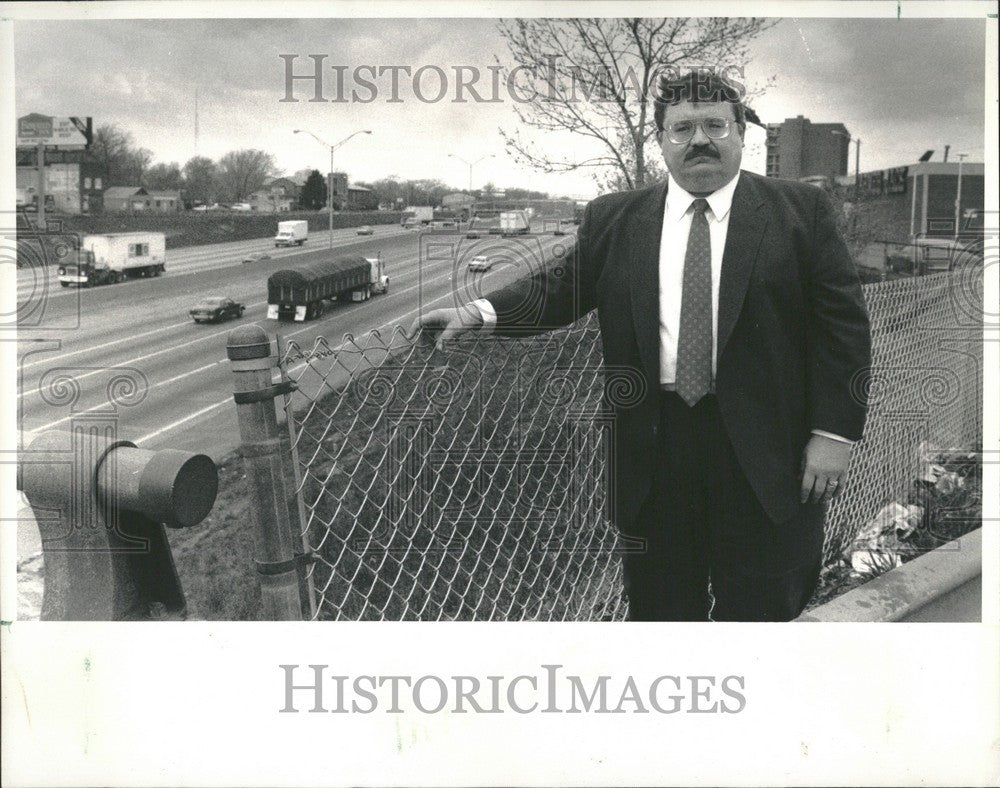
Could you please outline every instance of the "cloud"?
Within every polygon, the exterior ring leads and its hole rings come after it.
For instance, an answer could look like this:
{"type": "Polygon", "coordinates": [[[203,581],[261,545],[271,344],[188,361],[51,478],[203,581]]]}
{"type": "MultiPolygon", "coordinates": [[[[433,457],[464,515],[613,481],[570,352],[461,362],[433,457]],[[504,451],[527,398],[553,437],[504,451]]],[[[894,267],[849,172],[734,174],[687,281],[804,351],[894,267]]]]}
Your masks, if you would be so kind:
{"type": "MultiPolygon", "coordinates": [[[[17,114],[92,115],[96,124],[118,122],[161,161],[184,161],[194,153],[194,92],[199,94],[199,154],[215,156],[245,146],[273,151],[290,172],[307,166],[325,169],[323,148],[291,135],[293,128],[308,128],[333,141],[359,128],[373,128],[375,134],[344,149],[337,157],[361,180],[396,172],[405,177],[447,177],[457,184],[467,183],[467,171],[448,152],[472,160],[491,152],[497,156],[476,168],[476,176],[506,184],[545,184],[544,188],[580,191],[591,184],[590,175],[546,176],[526,171],[505,158],[497,129],[515,127],[512,104],[421,103],[415,100],[405,78],[400,91],[405,103],[284,104],[284,54],[302,55],[295,68],[305,70],[308,54],[325,54],[329,65],[442,65],[453,79],[453,66],[470,65],[484,69],[507,52],[492,19],[200,19],[134,20],[14,21],[17,114]]],[[[950,144],[982,157],[985,24],[982,20],[784,19],[753,43],[745,78],[752,86],[775,74],[776,84],[753,103],[765,121],[775,122],[801,113],[816,122],[841,121],[862,140],[863,169],[911,162],[923,150],[950,144]]],[[[542,145],[563,146],[555,136],[527,130],[542,145]]]]}

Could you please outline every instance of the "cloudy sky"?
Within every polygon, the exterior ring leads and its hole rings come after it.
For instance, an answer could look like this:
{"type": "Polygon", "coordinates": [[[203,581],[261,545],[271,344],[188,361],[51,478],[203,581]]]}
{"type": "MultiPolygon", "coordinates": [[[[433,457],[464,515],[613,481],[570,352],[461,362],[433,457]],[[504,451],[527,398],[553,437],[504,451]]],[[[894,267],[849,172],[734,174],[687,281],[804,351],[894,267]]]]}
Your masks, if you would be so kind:
{"type": "MultiPolygon", "coordinates": [[[[508,56],[493,19],[364,19],[148,20],[15,21],[15,111],[18,116],[30,113],[93,116],[95,125],[114,122],[128,131],[161,162],[183,162],[197,153],[215,158],[234,148],[255,147],[274,153],[278,166],[289,173],[305,167],[326,170],[329,152],[308,137],[291,133],[301,127],[333,143],[358,129],[373,129],[373,135],[357,137],[337,152],[336,168],[347,170],[354,181],[388,176],[438,178],[462,188],[468,184],[468,168],[448,153],[472,161],[494,153],[474,169],[475,185],[526,186],[583,197],[597,193],[591,174],[545,175],[520,167],[505,154],[498,129],[516,128],[513,102],[455,103],[454,67],[471,65],[483,71],[480,93],[490,94],[486,68],[508,56]],[[295,85],[296,103],[285,103],[284,54],[296,54],[295,71],[305,73],[311,66],[308,54],[327,54],[325,65],[345,65],[348,76],[359,65],[439,66],[452,76],[445,99],[434,101],[434,73],[426,76],[424,101],[416,100],[408,77],[401,75],[400,103],[392,103],[390,76],[375,79],[380,92],[375,102],[316,103],[309,85],[295,85]],[[197,142],[194,112],[196,90],[199,102],[197,142]]],[[[802,114],[814,122],[841,122],[861,141],[862,171],[911,163],[927,149],[942,150],[945,144],[979,162],[983,157],[984,22],[980,20],[784,19],[754,41],[744,75],[751,85],[774,82],[753,104],[766,123],[802,114]]],[[[540,145],[560,148],[583,160],[591,150],[578,138],[531,133],[540,145]]],[[[763,131],[754,130],[748,138],[747,169],[763,171],[763,131]]],[[[332,69],[323,88],[327,98],[338,95],[332,69]]]]}

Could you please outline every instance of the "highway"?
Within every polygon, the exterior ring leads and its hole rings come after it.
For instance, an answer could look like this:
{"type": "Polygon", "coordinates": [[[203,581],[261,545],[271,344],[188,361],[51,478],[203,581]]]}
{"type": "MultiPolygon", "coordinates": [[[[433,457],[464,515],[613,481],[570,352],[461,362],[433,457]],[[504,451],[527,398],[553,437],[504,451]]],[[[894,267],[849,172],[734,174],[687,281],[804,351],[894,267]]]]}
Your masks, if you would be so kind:
{"type": "Polygon", "coordinates": [[[329,256],[327,233],[312,234],[303,248],[276,250],[270,238],[167,251],[166,275],[89,289],[60,288],[51,267],[44,272],[52,278],[44,282],[37,271],[18,271],[18,314],[41,314],[40,327],[19,331],[18,421],[23,432],[68,428],[72,420],[115,420],[119,436],[147,448],[167,447],[205,453],[219,460],[239,444],[231,377],[226,354],[226,335],[237,325],[252,323],[308,349],[319,336],[335,347],[348,332],[358,338],[373,329],[388,333],[395,326],[408,327],[421,310],[465,303],[507,280],[524,275],[540,256],[572,243],[572,236],[539,235],[508,239],[492,237],[469,241],[460,233],[422,233],[393,226],[378,226],[373,237],[358,237],[353,230],[334,231],[334,254],[383,255],[390,278],[389,292],[365,302],[329,304],[323,317],[306,323],[281,323],[266,318],[266,281],[270,273],[283,267],[329,256]],[[193,304],[208,295],[225,295],[247,304],[244,318],[220,324],[195,324],[187,314],[193,304]],[[485,254],[498,261],[490,272],[470,274],[465,265],[474,254],[485,254]],[[242,265],[242,257],[251,251],[269,252],[272,260],[242,265]],[[113,391],[116,406],[108,400],[113,391]]]}

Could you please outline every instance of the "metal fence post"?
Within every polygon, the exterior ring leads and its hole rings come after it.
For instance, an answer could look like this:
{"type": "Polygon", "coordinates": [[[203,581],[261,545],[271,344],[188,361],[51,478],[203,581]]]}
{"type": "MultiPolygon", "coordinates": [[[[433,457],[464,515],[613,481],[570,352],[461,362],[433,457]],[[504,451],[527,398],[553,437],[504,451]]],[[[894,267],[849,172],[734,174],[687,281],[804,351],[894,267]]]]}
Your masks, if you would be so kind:
{"type": "Polygon", "coordinates": [[[257,570],[262,593],[263,617],[269,620],[302,620],[298,578],[298,568],[304,556],[297,554],[289,515],[287,495],[282,466],[281,446],[274,401],[276,397],[291,390],[293,384],[285,381],[274,383],[273,374],[278,361],[271,353],[271,345],[267,335],[259,326],[247,325],[232,330],[228,335],[227,352],[234,378],[234,396],[241,438],[241,453],[248,481],[257,570]]]}
{"type": "MultiPolygon", "coordinates": [[[[288,431],[295,489],[295,496],[296,513],[299,519],[302,549],[304,553],[310,552],[307,530],[308,519],[303,500],[303,481],[298,450],[298,441],[291,392],[283,397],[287,431],[288,431]]],[[[309,568],[302,579],[309,606],[308,613],[311,620],[317,617],[317,604],[313,568],[309,568]]],[[[287,345],[283,344],[281,336],[276,334],[276,345],[281,381],[287,383],[294,387],[295,383],[286,375],[286,371],[281,363],[287,353],[287,345]]]]}

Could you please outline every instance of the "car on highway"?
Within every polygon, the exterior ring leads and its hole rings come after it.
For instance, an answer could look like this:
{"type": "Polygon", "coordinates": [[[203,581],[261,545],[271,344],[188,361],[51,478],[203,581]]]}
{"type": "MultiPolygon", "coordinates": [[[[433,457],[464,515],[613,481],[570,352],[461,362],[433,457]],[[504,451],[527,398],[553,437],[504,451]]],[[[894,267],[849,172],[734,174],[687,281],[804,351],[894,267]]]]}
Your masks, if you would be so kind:
{"type": "Polygon", "coordinates": [[[487,256],[479,255],[474,257],[469,261],[468,268],[469,271],[489,271],[493,265],[493,261],[487,256]]]}
{"type": "Polygon", "coordinates": [[[228,319],[237,319],[242,316],[245,310],[245,305],[227,297],[217,296],[206,298],[193,307],[189,312],[195,323],[210,322],[221,322],[228,319]]]}
{"type": "Polygon", "coordinates": [[[250,264],[262,262],[270,260],[271,256],[265,252],[257,252],[246,255],[242,260],[242,264],[250,264]]]}
{"type": "Polygon", "coordinates": [[[364,225],[357,228],[356,234],[360,236],[368,236],[373,235],[373,230],[370,226],[364,225]]]}

